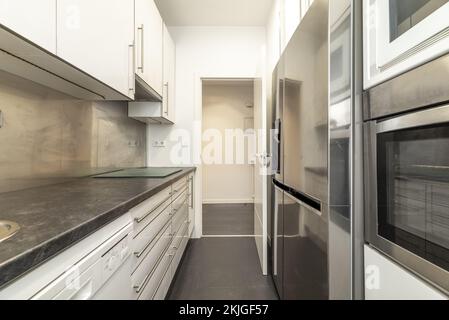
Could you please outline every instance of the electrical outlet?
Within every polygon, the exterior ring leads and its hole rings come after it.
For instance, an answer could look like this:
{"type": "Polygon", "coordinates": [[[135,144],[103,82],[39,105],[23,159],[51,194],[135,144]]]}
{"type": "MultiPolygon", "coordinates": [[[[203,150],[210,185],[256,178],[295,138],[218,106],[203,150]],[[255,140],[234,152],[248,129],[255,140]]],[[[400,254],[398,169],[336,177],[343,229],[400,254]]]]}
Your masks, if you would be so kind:
{"type": "Polygon", "coordinates": [[[134,148],[139,146],[139,144],[137,140],[131,140],[129,141],[128,142],[128,146],[134,148]]]}
{"type": "Polygon", "coordinates": [[[153,143],[153,147],[160,148],[165,148],[166,146],[166,141],[162,141],[164,140],[160,141],[154,141],[153,143]]]}

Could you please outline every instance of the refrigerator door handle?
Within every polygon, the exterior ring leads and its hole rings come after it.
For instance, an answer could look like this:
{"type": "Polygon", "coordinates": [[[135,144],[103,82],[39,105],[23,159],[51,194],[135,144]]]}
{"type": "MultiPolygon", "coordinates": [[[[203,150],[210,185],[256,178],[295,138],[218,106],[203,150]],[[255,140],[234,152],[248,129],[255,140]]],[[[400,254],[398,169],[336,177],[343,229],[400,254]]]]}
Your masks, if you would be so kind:
{"type": "MultiPolygon", "coordinates": [[[[287,197],[293,200],[300,205],[306,208],[310,211],[314,213],[319,216],[322,216],[321,207],[321,203],[320,203],[315,200],[310,198],[307,202],[311,202],[312,201],[316,203],[312,205],[301,200],[296,197],[287,191],[286,190],[285,194],[287,197]],[[320,210],[317,209],[316,206],[319,206],[320,210]]],[[[308,197],[304,195],[303,197],[308,197]]]]}

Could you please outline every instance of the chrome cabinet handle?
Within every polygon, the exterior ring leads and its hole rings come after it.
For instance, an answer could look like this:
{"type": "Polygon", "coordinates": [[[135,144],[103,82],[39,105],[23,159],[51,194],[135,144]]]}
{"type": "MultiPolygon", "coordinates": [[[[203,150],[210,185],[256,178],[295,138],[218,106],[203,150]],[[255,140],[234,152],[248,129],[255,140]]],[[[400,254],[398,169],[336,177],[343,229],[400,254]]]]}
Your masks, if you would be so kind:
{"type": "Polygon", "coordinates": [[[138,69],[141,70],[142,73],[144,73],[144,26],[142,23],[138,28],[138,32],[140,32],[140,57],[138,69]]]}
{"type": "Polygon", "coordinates": [[[129,68],[128,66],[129,71],[128,80],[128,88],[130,93],[134,93],[135,91],[135,80],[134,76],[135,72],[135,44],[133,43],[128,46],[128,52],[129,56],[128,59],[132,61],[127,63],[129,63],[129,68]]]}
{"type": "Polygon", "coordinates": [[[159,282],[155,291],[153,295],[152,296],[151,300],[154,300],[154,298],[159,290],[162,283],[164,279],[167,274],[168,270],[170,270],[171,264],[174,258],[174,254],[168,254],[168,257],[171,258],[169,264],[168,262],[168,266],[165,271],[164,274],[159,282]]]}
{"type": "MultiPolygon", "coordinates": [[[[137,223],[141,223],[144,220],[152,213],[157,209],[163,204],[171,198],[171,193],[169,196],[164,199],[164,200],[159,203],[148,212],[142,216],[134,219],[137,223]]],[[[153,221],[163,212],[160,212],[154,219],[150,220],[153,221]]],[[[168,206],[167,207],[163,209],[165,210],[168,206]]]]}
{"type": "Polygon", "coordinates": [[[158,260],[152,269],[147,275],[144,279],[141,284],[133,286],[133,287],[138,295],[146,286],[148,282],[153,275],[156,269],[159,265],[162,260],[166,255],[169,249],[170,249],[170,245],[168,245],[166,249],[165,249],[163,253],[158,259],[158,260]]]}
{"type": "Polygon", "coordinates": [[[168,115],[169,109],[169,84],[167,81],[164,85],[164,86],[166,89],[166,99],[164,113],[166,115],[168,115]]]}
{"type": "MultiPolygon", "coordinates": [[[[138,252],[134,252],[134,255],[138,258],[140,258],[148,249],[153,248],[156,243],[161,239],[170,226],[170,221],[168,221],[157,233],[155,237],[154,237],[146,244],[142,250],[138,252]],[[155,243],[154,244],[154,245],[151,244],[155,243]]],[[[172,236],[170,233],[169,236],[172,236]]]]}
{"type": "Polygon", "coordinates": [[[180,211],[183,206],[187,203],[188,198],[186,196],[186,198],[179,206],[179,207],[172,210],[172,215],[174,215],[179,211],[180,211]]]}

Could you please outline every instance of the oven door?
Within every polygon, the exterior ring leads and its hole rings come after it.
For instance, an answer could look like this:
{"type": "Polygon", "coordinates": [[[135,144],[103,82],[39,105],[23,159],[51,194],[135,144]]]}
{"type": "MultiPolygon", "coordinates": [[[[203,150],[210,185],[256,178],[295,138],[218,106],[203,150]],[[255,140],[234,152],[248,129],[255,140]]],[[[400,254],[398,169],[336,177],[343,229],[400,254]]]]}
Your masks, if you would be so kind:
{"type": "Polygon", "coordinates": [[[449,105],[410,114],[383,121],[373,121],[365,124],[366,148],[365,152],[366,186],[366,240],[372,245],[447,293],[449,292],[449,105]]]}

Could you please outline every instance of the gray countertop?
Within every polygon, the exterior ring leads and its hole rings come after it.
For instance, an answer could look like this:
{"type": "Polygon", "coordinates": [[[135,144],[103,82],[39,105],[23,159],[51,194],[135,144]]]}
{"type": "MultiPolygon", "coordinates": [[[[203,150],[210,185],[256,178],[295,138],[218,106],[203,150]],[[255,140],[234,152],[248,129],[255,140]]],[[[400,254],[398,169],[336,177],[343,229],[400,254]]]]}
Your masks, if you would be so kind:
{"type": "Polygon", "coordinates": [[[195,168],[184,168],[181,172],[162,179],[140,178],[107,179],[81,178],[65,183],[0,194],[0,220],[14,221],[20,225],[20,231],[12,237],[0,243],[0,287],[28,272],[127,212],[133,207],[167,187],[175,181],[195,170],[195,168]]]}

